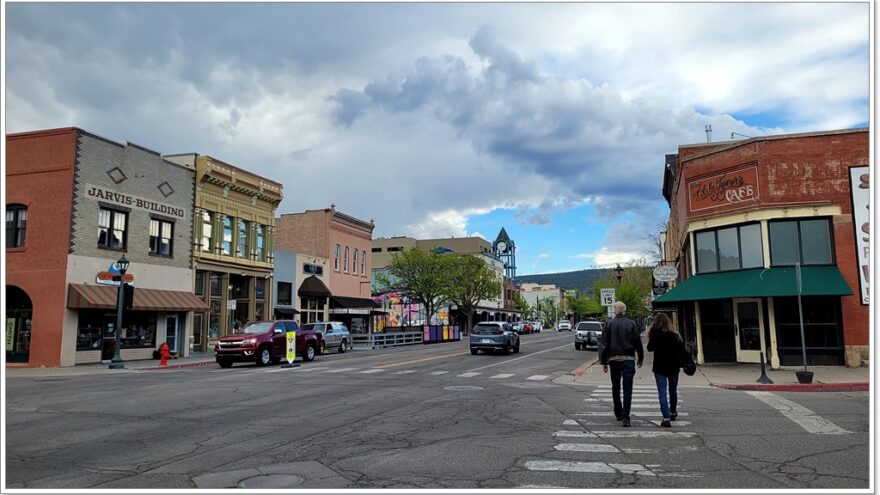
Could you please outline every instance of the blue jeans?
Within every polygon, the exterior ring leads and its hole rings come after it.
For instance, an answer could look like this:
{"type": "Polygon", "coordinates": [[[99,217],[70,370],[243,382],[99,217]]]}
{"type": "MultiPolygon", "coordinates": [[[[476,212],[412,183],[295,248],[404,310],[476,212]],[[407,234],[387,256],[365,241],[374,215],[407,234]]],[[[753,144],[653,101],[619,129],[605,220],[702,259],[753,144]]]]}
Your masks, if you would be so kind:
{"type": "Polygon", "coordinates": [[[660,405],[663,419],[670,419],[671,415],[676,413],[677,403],[677,386],[679,375],[677,372],[669,377],[658,373],[654,373],[655,379],[657,386],[660,405]],[[669,397],[667,402],[667,388],[669,397]]]}
{"type": "Polygon", "coordinates": [[[609,361],[609,365],[611,374],[613,404],[615,417],[620,418],[629,418],[631,408],[633,385],[633,381],[635,373],[635,360],[626,360],[624,361],[609,361]],[[620,390],[621,392],[621,377],[623,382],[623,400],[621,405],[620,390]]]}

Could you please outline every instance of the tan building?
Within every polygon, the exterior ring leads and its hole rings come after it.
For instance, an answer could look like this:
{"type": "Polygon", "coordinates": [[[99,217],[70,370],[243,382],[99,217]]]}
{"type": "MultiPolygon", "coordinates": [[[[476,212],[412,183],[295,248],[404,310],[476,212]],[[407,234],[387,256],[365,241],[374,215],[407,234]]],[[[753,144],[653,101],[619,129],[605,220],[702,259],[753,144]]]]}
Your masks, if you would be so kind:
{"type": "Polygon", "coordinates": [[[330,275],[323,278],[331,293],[328,314],[329,319],[345,322],[352,333],[368,333],[373,309],[370,278],[372,269],[371,256],[373,221],[364,221],[340,212],[331,204],[330,208],[281,215],[277,222],[276,246],[281,249],[297,253],[297,257],[310,256],[327,259],[327,271],[330,275]]]}
{"type": "Polygon", "coordinates": [[[279,183],[262,177],[209,156],[194,154],[165,155],[166,160],[195,168],[196,193],[193,231],[194,293],[211,307],[207,316],[196,314],[192,343],[194,350],[208,351],[218,337],[231,333],[235,326],[248,322],[272,318],[271,311],[274,266],[273,243],[275,224],[275,211],[282,199],[283,186],[279,183]]]}

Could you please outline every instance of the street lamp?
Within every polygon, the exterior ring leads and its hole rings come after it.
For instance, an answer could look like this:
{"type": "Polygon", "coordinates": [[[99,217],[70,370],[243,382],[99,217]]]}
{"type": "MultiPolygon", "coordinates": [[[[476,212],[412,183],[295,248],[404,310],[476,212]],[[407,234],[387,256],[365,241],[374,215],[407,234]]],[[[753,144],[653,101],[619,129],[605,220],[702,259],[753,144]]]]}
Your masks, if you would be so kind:
{"type": "Polygon", "coordinates": [[[622,274],[624,270],[618,263],[615,269],[613,270],[616,272],[616,276],[618,281],[618,286],[621,282],[622,276],[622,274]]]}
{"type": "Polygon", "coordinates": [[[120,355],[121,339],[121,330],[123,317],[124,291],[125,282],[124,281],[124,276],[129,266],[129,262],[124,254],[116,263],[118,269],[120,274],[112,278],[119,281],[117,296],[117,313],[115,331],[115,344],[114,355],[109,366],[110,369],[121,369],[125,367],[120,355]]]}

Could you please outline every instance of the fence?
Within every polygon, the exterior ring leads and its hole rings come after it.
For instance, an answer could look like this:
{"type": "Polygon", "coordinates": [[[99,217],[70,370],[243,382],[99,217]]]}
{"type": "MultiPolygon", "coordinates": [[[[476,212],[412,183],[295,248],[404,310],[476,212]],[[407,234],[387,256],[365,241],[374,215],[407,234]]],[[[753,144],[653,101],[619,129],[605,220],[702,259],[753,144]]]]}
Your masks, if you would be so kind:
{"type": "Polygon", "coordinates": [[[407,327],[397,327],[403,331],[386,331],[392,327],[388,327],[385,332],[370,334],[352,334],[352,347],[364,349],[377,349],[407,345],[422,344],[460,340],[459,326],[443,325],[433,325],[431,326],[407,327]]]}

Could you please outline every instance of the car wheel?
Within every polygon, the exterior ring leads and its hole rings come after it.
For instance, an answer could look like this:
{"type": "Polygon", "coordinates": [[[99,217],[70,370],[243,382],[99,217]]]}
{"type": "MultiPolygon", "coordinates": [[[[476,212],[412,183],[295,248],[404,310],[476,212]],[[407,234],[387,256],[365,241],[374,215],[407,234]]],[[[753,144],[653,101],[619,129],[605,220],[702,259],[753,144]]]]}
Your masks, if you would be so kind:
{"type": "Polygon", "coordinates": [[[347,349],[347,342],[346,340],[342,340],[340,345],[339,348],[339,352],[341,353],[345,353],[347,349]]]}
{"type": "Polygon", "coordinates": [[[218,365],[222,368],[229,368],[233,365],[233,361],[228,359],[218,359],[217,361],[218,365]]]}
{"type": "Polygon", "coordinates": [[[509,355],[511,351],[511,347],[509,342],[506,342],[502,352],[503,352],[504,355],[509,355]]]}
{"type": "Polygon", "coordinates": [[[580,350],[581,348],[580,344],[576,343],[575,342],[575,346],[576,350],[580,350]]]}
{"type": "Polygon", "coordinates": [[[314,360],[316,355],[316,347],[314,343],[308,343],[303,356],[303,360],[307,362],[314,360]]]}
{"type": "Polygon", "coordinates": [[[471,348],[470,351],[472,355],[477,355],[478,353],[478,349],[474,348],[471,348]]]}
{"type": "Polygon", "coordinates": [[[514,354],[515,353],[519,353],[520,351],[520,343],[518,340],[513,349],[514,354]]]}
{"type": "Polygon", "coordinates": [[[271,363],[271,352],[268,346],[261,347],[257,356],[257,360],[256,362],[257,366],[265,366],[271,363]]]}

